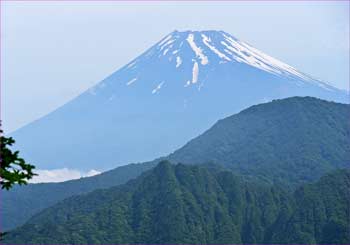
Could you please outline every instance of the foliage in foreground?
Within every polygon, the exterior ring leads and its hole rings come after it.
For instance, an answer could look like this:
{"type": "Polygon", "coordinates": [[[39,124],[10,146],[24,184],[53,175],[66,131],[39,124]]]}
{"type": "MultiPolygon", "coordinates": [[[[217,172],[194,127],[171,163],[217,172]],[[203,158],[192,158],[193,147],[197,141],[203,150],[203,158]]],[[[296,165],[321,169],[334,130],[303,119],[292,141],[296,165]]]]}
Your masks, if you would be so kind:
{"type": "Polygon", "coordinates": [[[8,138],[2,135],[3,131],[1,129],[0,131],[0,177],[0,184],[2,189],[6,189],[8,190],[14,186],[12,185],[18,184],[20,185],[27,184],[27,181],[32,178],[35,174],[33,172],[34,166],[30,164],[26,163],[24,159],[19,157],[19,151],[13,151],[9,148],[16,142],[12,137],[8,138]]]}

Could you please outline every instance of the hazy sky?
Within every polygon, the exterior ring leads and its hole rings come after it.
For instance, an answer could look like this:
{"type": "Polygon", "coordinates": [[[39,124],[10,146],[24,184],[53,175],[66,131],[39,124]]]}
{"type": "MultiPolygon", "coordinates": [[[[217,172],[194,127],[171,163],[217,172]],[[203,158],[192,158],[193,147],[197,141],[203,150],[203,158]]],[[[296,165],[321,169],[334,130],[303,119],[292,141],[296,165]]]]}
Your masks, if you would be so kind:
{"type": "Polygon", "coordinates": [[[1,48],[2,116],[5,132],[9,132],[32,121],[58,107],[125,64],[173,30],[195,30],[216,29],[223,30],[251,44],[262,51],[320,79],[327,81],[340,88],[347,89],[349,85],[349,2],[319,2],[315,3],[297,2],[216,2],[192,2],[188,3],[178,2],[80,2],[38,2],[2,2],[1,17],[1,48]]]}

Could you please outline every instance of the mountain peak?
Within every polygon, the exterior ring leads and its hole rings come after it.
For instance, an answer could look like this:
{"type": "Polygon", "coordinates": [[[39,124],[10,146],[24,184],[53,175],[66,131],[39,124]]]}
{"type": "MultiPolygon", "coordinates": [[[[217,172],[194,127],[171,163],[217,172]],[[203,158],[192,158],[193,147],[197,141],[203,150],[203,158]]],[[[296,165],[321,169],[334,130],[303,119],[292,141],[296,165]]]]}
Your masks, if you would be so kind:
{"type": "Polygon", "coordinates": [[[219,34],[221,33],[225,33],[224,31],[220,30],[211,29],[203,30],[184,30],[180,31],[175,29],[174,31],[169,34],[173,34],[180,33],[191,34],[189,33],[196,34],[194,33],[198,34],[198,33],[200,34],[205,33],[203,34],[207,33],[205,34],[211,33],[215,33],[219,34]]]}
{"type": "MultiPolygon", "coordinates": [[[[159,42],[146,52],[147,63],[157,58],[172,63],[177,70],[181,70],[185,67],[192,71],[193,75],[191,80],[185,85],[187,86],[198,81],[198,74],[204,69],[216,69],[219,64],[221,66],[226,64],[233,65],[247,65],[251,68],[266,72],[273,75],[296,81],[297,85],[301,86],[306,83],[310,83],[328,90],[334,90],[335,88],[326,83],[313,78],[299,71],[293,67],[264,53],[245,42],[222,30],[187,30],[181,31],[175,30],[162,38],[159,42]]],[[[129,64],[135,64],[135,61],[142,59],[138,58],[129,64]]]]}
{"type": "Polygon", "coordinates": [[[167,154],[213,125],[215,121],[239,111],[246,107],[275,99],[299,95],[303,96],[308,95],[338,101],[348,100],[348,96],[337,89],[300,72],[288,65],[269,56],[223,31],[208,30],[200,31],[185,30],[187,31],[173,31],[138,57],[65,105],[27,127],[21,129],[13,134],[24,157],[43,169],[67,167],[75,168],[76,164],[88,171],[92,169],[103,170],[118,164],[148,160],[167,154]],[[79,146],[79,150],[71,151],[72,145],[79,146]],[[58,160],[55,156],[59,150],[62,157],[58,160]],[[95,152],[87,157],[85,152],[95,152]],[[69,145],[65,135],[69,135],[69,145]],[[50,142],[43,147],[42,142],[50,142]],[[38,139],[34,145],[33,138],[38,139]],[[95,142],[103,142],[97,146],[95,142]]]}

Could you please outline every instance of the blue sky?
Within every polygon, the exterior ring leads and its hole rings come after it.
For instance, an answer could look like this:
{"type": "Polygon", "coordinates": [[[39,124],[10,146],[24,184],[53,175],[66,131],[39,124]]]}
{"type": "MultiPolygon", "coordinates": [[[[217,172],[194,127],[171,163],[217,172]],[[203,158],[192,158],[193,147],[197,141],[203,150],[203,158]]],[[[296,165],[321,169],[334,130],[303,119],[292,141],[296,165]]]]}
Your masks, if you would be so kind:
{"type": "Polygon", "coordinates": [[[214,29],[223,30],[251,44],[262,51],[291,65],[300,70],[343,89],[347,89],[349,85],[349,2],[265,2],[261,3],[253,2],[150,2],[39,2],[2,2],[1,45],[2,116],[5,132],[10,132],[46,114],[79,94],[125,64],[173,30],[201,30],[214,29]]]}

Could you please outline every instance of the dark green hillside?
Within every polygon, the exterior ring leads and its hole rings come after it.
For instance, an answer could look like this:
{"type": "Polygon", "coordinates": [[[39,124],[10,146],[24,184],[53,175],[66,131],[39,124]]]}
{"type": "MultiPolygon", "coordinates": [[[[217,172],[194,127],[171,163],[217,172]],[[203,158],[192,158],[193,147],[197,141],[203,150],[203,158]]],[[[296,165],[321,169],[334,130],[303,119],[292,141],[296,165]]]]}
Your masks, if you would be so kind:
{"type": "Polygon", "coordinates": [[[349,221],[345,215],[349,209],[348,194],[343,190],[350,190],[349,171],[339,171],[325,177],[318,182],[301,187],[293,195],[275,187],[256,182],[248,182],[228,171],[199,166],[173,165],[167,162],[161,162],[157,167],[125,185],[105,190],[98,190],[88,194],[72,197],[49,208],[34,217],[25,225],[9,233],[5,238],[5,243],[32,243],[114,244],[118,243],[175,244],[206,244],[269,243],[331,243],[335,241],[342,243],[349,243],[350,239],[344,231],[349,227],[349,221]],[[321,236],[306,227],[324,231],[321,236]],[[311,206],[312,219],[302,214],[308,212],[311,206]],[[326,212],[314,212],[319,209],[320,203],[326,212]],[[330,193],[332,189],[339,191],[334,194],[330,193]],[[301,208],[306,205],[306,209],[301,208]]]}
{"type": "MultiPolygon", "coordinates": [[[[338,168],[348,168],[350,164],[350,106],[309,97],[293,97],[251,107],[235,115],[219,121],[210,129],[167,157],[171,162],[194,163],[200,163],[212,162],[221,164],[248,178],[259,179],[270,183],[274,182],[294,188],[302,183],[317,179],[323,174],[338,168]]],[[[56,184],[38,184],[26,186],[2,193],[2,202],[0,207],[1,227],[7,230],[22,224],[32,215],[57,202],[73,195],[89,192],[96,189],[109,187],[124,183],[138,176],[144,171],[155,167],[156,161],[148,163],[127,165],[93,177],[56,184]]]]}
{"type": "Polygon", "coordinates": [[[316,184],[307,184],[299,188],[294,194],[297,205],[291,217],[287,223],[282,223],[278,224],[279,232],[273,237],[276,242],[282,241],[286,243],[301,243],[314,244],[318,243],[339,244],[350,244],[350,170],[338,170],[321,178],[316,184]]]}
{"type": "Polygon", "coordinates": [[[135,164],[131,164],[114,169],[92,177],[82,178],[77,180],[73,180],[60,183],[54,183],[32,184],[25,186],[16,186],[10,191],[0,190],[1,200],[0,211],[1,223],[0,227],[5,230],[11,229],[24,223],[34,214],[68,197],[79,194],[90,192],[97,189],[107,188],[121,184],[123,184],[129,180],[135,178],[145,171],[156,165],[156,162],[148,162],[150,163],[135,164]]]}
{"type": "Polygon", "coordinates": [[[215,125],[200,136],[192,140],[169,157],[173,162],[194,163],[213,162],[220,163],[246,176],[294,186],[306,182],[318,179],[323,174],[337,168],[350,168],[350,109],[349,105],[334,103],[310,97],[294,97],[253,106],[237,114],[219,121],[215,125]]]}
{"type": "Polygon", "coordinates": [[[139,243],[238,243],[247,242],[252,243],[262,241],[264,237],[265,227],[271,225],[284,207],[287,200],[284,196],[283,192],[271,187],[259,186],[253,186],[234,176],[232,172],[209,171],[205,168],[180,165],[174,166],[167,162],[162,162],[149,173],[126,185],[106,190],[95,191],[87,195],[75,196],[48,209],[33,218],[24,226],[10,233],[7,237],[6,242],[17,243],[139,243]]]}

